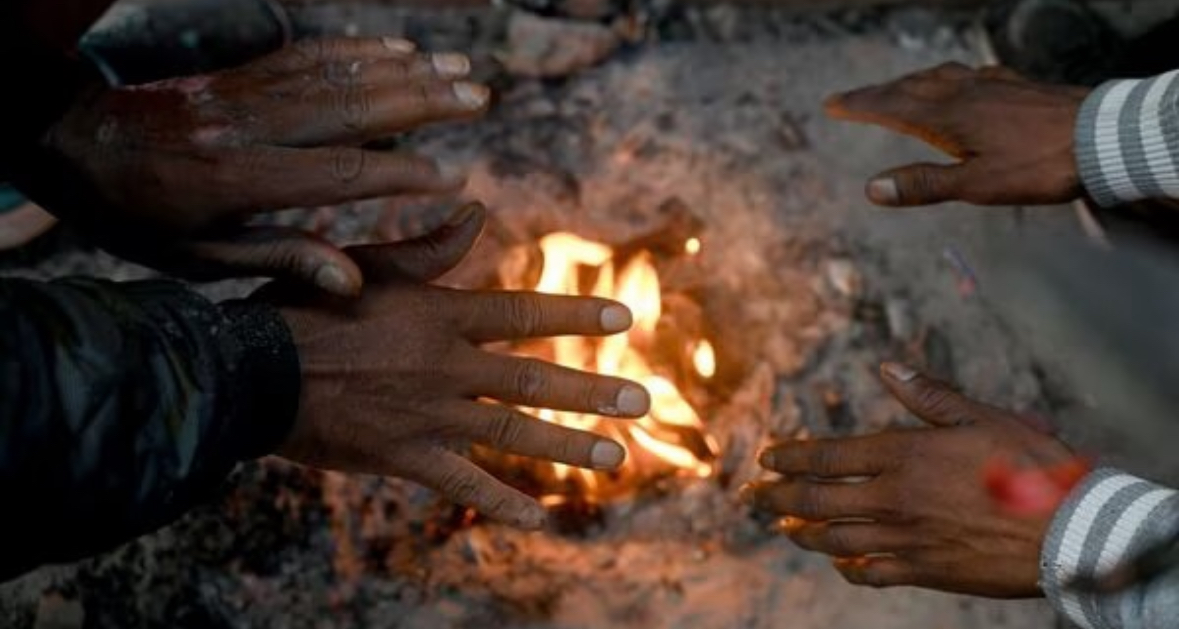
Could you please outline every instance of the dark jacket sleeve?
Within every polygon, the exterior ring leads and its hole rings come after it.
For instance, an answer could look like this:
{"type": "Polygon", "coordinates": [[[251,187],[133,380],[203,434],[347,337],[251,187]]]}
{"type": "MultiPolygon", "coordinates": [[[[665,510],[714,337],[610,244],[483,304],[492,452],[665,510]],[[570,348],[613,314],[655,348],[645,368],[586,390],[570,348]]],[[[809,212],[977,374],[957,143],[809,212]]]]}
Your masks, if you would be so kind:
{"type": "Polygon", "coordinates": [[[297,410],[300,380],[298,358],[286,326],[275,310],[250,302],[213,303],[171,282],[116,283],[79,279],[45,283],[0,278],[0,487],[5,505],[0,522],[0,581],[46,563],[69,561],[102,551],[173,521],[193,505],[210,498],[237,462],[270,453],[288,433],[297,410]]]}

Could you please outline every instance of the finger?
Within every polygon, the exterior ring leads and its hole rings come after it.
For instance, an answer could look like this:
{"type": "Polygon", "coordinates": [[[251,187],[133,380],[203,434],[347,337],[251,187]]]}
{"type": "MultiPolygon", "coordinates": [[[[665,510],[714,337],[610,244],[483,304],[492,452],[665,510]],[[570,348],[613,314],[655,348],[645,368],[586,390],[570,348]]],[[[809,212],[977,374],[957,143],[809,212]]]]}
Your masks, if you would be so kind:
{"type": "Polygon", "coordinates": [[[353,297],[359,294],[363,281],[360,269],[350,258],[330,243],[314,235],[296,229],[279,227],[246,227],[228,237],[182,245],[177,248],[202,268],[202,274],[208,277],[260,276],[291,280],[300,283],[314,285],[326,292],[346,297],[353,297]]]}
{"type": "Polygon", "coordinates": [[[260,59],[251,65],[267,72],[289,73],[302,72],[326,65],[358,61],[371,61],[387,59],[399,59],[414,54],[417,46],[407,40],[394,37],[371,37],[361,38],[340,37],[336,38],[318,38],[303,40],[260,59]]]}
{"type": "Polygon", "coordinates": [[[217,206],[226,208],[223,213],[237,216],[296,207],[326,206],[379,197],[406,194],[452,192],[462,187],[466,176],[441,167],[432,159],[411,153],[372,151],[350,147],[302,149],[267,147],[242,150],[218,165],[213,177],[224,200],[217,206]]]}
{"type": "Polygon", "coordinates": [[[1010,68],[1003,66],[993,65],[981,68],[978,72],[980,76],[985,78],[1012,81],[1017,81],[1022,82],[1027,80],[1022,75],[1010,68]]]}
{"type": "Polygon", "coordinates": [[[918,542],[913,535],[900,528],[870,523],[818,523],[807,522],[788,528],[784,533],[797,545],[807,550],[819,552],[835,557],[846,558],[877,554],[900,553],[915,546],[918,542]]]}
{"type": "Polygon", "coordinates": [[[860,557],[848,559],[838,559],[833,562],[834,566],[850,584],[878,588],[915,585],[918,579],[917,571],[907,562],[900,559],[888,557],[860,557]]]}
{"type": "Polygon", "coordinates": [[[918,78],[948,80],[959,80],[973,77],[975,74],[975,70],[969,66],[959,62],[947,62],[924,71],[915,73],[909,78],[918,78]]]}
{"type": "Polygon", "coordinates": [[[535,359],[507,356],[485,352],[472,348],[468,356],[461,358],[462,370],[458,377],[463,395],[487,397],[502,402],[522,406],[597,414],[614,417],[641,417],[650,409],[650,396],[641,386],[623,379],[583,372],[535,359]]]}
{"type": "Polygon", "coordinates": [[[456,310],[459,328],[467,338],[476,343],[567,335],[586,335],[597,336],[615,334],[628,330],[634,321],[630,310],[623,304],[608,299],[566,296],[512,291],[464,292],[457,297],[460,301],[456,310]]]}
{"type": "Polygon", "coordinates": [[[909,133],[916,129],[915,122],[923,117],[924,111],[921,103],[898,89],[894,83],[860,88],[831,96],[825,101],[824,106],[827,115],[833,119],[874,124],[904,133],[909,133]]]}
{"type": "Polygon", "coordinates": [[[424,283],[434,281],[454,268],[467,255],[481,235],[486,222],[486,211],[482,205],[475,203],[464,205],[448,218],[443,226],[424,236],[406,241],[389,244],[355,246],[346,248],[345,252],[359,267],[369,282],[380,282],[395,279],[407,279],[424,283]]]}
{"type": "Polygon", "coordinates": [[[895,363],[884,363],[881,368],[882,377],[885,385],[896,399],[911,412],[926,423],[939,427],[949,427],[971,424],[990,415],[990,408],[963,396],[944,384],[921,374],[906,366],[895,363]]]}
{"type": "Polygon", "coordinates": [[[324,144],[357,144],[383,138],[433,122],[471,119],[483,113],[490,100],[490,90],[486,87],[475,83],[432,80],[405,84],[370,86],[356,81],[333,87],[315,94],[305,101],[286,108],[277,109],[272,116],[260,121],[262,139],[287,146],[312,146],[324,144]]]}
{"type": "Polygon", "coordinates": [[[398,474],[434,490],[446,498],[458,504],[475,509],[486,516],[504,523],[526,529],[537,529],[542,527],[547,519],[547,514],[537,501],[506,485],[463,457],[439,447],[434,447],[410,454],[415,463],[406,470],[398,474]]]}
{"type": "Polygon", "coordinates": [[[782,474],[801,475],[830,478],[854,476],[872,476],[884,472],[897,455],[897,438],[907,433],[900,432],[839,439],[799,440],[775,444],[763,450],[759,456],[759,464],[766,469],[782,474]]]}
{"type": "Polygon", "coordinates": [[[877,205],[896,207],[922,206],[963,199],[971,172],[968,164],[941,165],[937,164],[915,164],[880,174],[869,181],[866,188],[867,197],[877,205]]]}
{"type": "Polygon", "coordinates": [[[591,469],[613,470],[623,463],[627,454],[622,446],[615,442],[592,433],[581,431],[538,419],[504,405],[466,402],[446,412],[448,419],[469,439],[499,451],[591,469]]]}
{"type": "Polygon", "coordinates": [[[882,516],[884,512],[880,503],[882,498],[875,484],[870,481],[861,483],[825,483],[796,478],[787,478],[776,481],[753,483],[742,490],[743,497],[759,510],[781,515],[790,516],[810,521],[819,521],[854,518],[873,518],[882,516]]]}

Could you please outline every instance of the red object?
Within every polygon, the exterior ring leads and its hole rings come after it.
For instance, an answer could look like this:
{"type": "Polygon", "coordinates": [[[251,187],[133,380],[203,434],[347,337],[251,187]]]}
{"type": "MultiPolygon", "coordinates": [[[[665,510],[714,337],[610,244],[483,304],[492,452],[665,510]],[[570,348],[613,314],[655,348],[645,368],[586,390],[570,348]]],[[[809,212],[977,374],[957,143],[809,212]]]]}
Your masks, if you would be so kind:
{"type": "Polygon", "coordinates": [[[1091,470],[1090,462],[1080,457],[1076,457],[1062,463],[1040,467],[1015,465],[1007,458],[992,459],[984,471],[984,483],[988,493],[1001,509],[1010,514],[1025,517],[1048,516],[1054,513],[1072,490],[1091,470]]]}

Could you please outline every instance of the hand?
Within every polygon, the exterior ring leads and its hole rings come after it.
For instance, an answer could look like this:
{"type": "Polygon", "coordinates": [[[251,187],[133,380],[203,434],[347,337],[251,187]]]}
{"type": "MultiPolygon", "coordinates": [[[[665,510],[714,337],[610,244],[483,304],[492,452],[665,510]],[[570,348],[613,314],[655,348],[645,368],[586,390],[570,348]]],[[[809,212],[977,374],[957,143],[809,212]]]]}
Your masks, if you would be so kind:
{"type": "Polygon", "coordinates": [[[982,205],[1066,203],[1083,194],[1073,150],[1076,119],[1088,89],[1031,83],[1006,68],[990,67],[977,70],[952,62],[887,83],[834,96],[825,103],[828,115],[836,119],[875,124],[923,140],[959,160],[953,164],[912,164],[876,175],[866,186],[870,201],[882,206],[919,206],[957,200],[982,205]]]}
{"type": "Polygon", "coordinates": [[[82,98],[45,136],[41,149],[17,178],[33,197],[56,214],[83,224],[101,244],[119,254],[173,272],[200,279],[245,274],[275,275],[310,281],[335,294],[355,295],[363,282],[356,264],[330,244],[298,230],[274,227],[243,227],[242,222],[253,213],[332,204],[388,195],[453,191],[463,185],[464,178],[415,153],[368,150],[361,145],[432,122],[473,118],[484,111],[489,96],[487,88],[460,80],[469,72],[469,60],[457,54],[416,55],[410,42],[379,38],[306,41],[237,69],[134,87],[103,90],[82,98]]]}
{"type": "Polygon", "coordinates": [[[439,231],[423,239],[392,245],[360,247],[346,250],[363,270],[368,283],[359,300],[345,302],[328,297],[284,298],[268,290],[291,328],[305,374],[300,411],[295,430],[278,454],[320,468],[404,477],[432,488],[456,502],[480,510],[490,517],[526,528],[541,527],[546,513],[534,500],[506,486],[459,454],[472,442],[507,452],[596,469],[614,469],[624,461],[625,451],[614,441],[532,418],[508,405],[569,410],[619,417],[639,417],[646,413],[651,402],[643,387],[617,378],[587,374],[535,360],[500,355],[479,350],[480,343],[570,334],[601,335],[626,331],[633,321],[625,306],[608,300],[507,292],[458,291],[426,284],[455,265],[467,253],[482,228],[485,213],[477,206],[468,206],[439,231]]]}
{"type": "Polygon", "coordinates": [[[835,556],[837,569],[852,583],[879,587],[907,585],[974,595],[1005,598],[1038,596],[1040,549],[1055,510],[1086,469],[1063,443],[1011,413],[965,398],[944,385],[900,365],[886,364],[882,370],[886,386],[902,404],[931,427],[926,429],[892,431],[865,437],[783,443],[767,449],[759,459],[764,468],[784,475],[779,481],[755,484],[745,491],[758,507],[783,516],[785,533],[801,547],[835,556]],[[1034,493],[1041,498],[1038,509],[1027,511],[1025,499],[1008,504],[1009,497],[1025,498],[995,474],[1018,467],[1022,493],[1034,493]]]}

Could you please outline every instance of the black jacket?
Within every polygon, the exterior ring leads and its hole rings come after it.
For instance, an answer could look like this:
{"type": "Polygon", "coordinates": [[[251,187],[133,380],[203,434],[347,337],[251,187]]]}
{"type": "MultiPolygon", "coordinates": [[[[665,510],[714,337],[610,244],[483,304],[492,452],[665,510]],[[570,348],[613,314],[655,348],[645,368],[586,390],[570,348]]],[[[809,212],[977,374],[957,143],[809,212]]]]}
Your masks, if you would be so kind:
{"type": "Polygon", "coordinates": [[[155,281],[120,284],[90,279],[71,279],[46,283],[0,278],[0,493],[5,505],[0,512],[0,582],[45,563],[70,561],[107,549],[171,522],[192,506],[209,497],[238,462],[271,453],[288,432],[296,415],[300,379],[298,358],[289,332],[276,310],[243,300],[215,305],[176,283],[155,281]]]}

